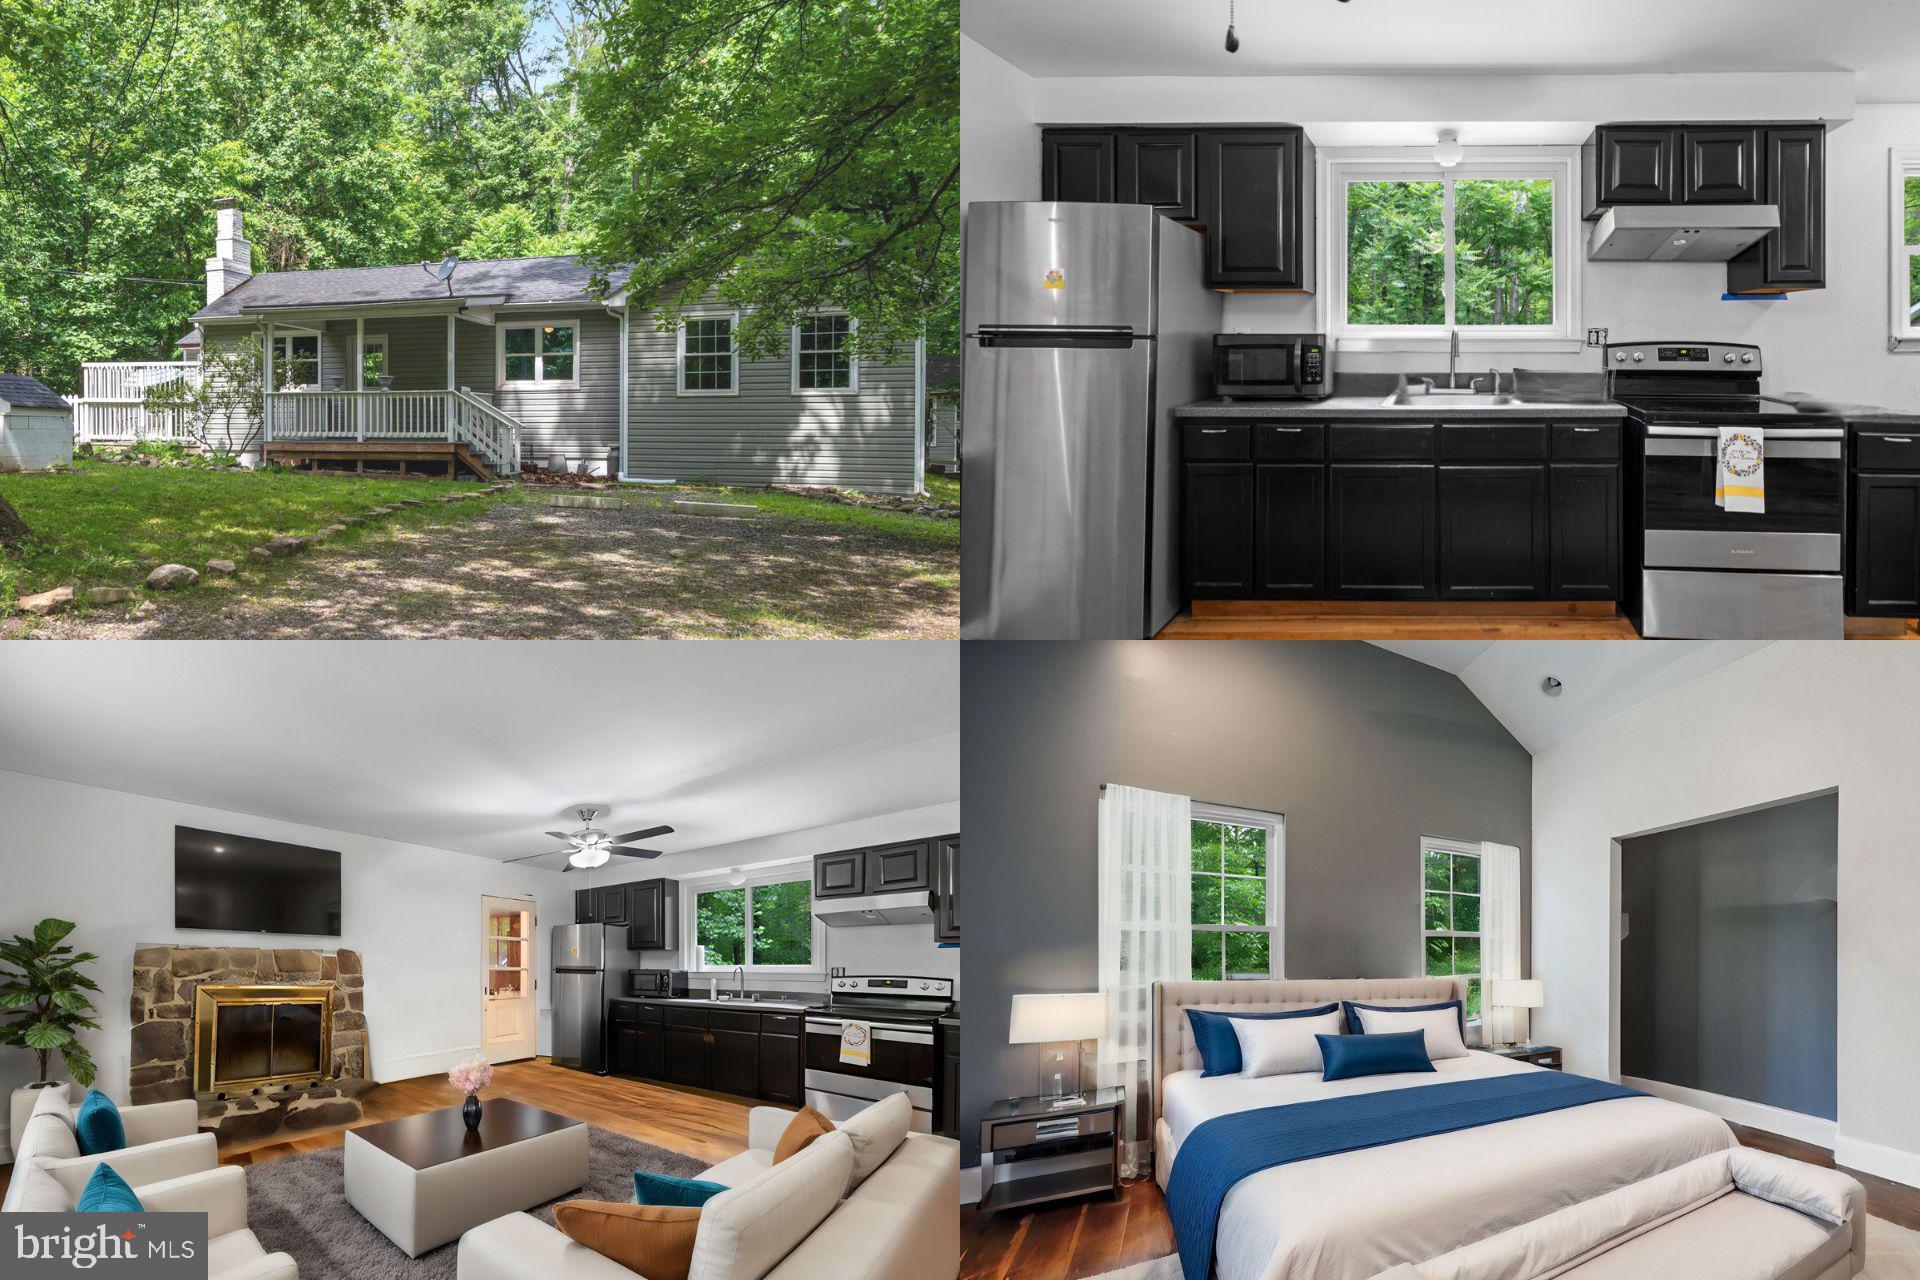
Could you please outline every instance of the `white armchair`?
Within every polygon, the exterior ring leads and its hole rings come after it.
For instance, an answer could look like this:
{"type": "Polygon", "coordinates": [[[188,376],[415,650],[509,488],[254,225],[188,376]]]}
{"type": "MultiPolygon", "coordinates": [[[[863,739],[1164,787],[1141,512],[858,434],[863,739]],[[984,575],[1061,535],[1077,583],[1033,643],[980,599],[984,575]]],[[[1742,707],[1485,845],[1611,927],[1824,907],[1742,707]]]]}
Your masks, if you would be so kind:
{"type": "Polygon", "coordinates": [[[227,1165],[135,1189],[145,1209],[157,1212],[205,1212],[208,1216],[208,1280],[298,1280],[298,1267],[291,1256],[283,1252],[268,1253],[248,1227],[247,1196],[244,1169],[227,1165]]]}
{"type": "Polygon", "coordinates": [[[215,1135],[197,1131],[197,1106],[191,1099],[121,1109],[129,1146],[118,1151],[92,1156],[80,1155],[73,1135],[71,1108],[54,1090],[43,1091],[21,1134],[15,1137],[15,1168],[0,1210],[69,1210],[98,1165],[108,1163],[139,1193],[144,1186],[215,1168],[219,1162],[215,1135]]]}

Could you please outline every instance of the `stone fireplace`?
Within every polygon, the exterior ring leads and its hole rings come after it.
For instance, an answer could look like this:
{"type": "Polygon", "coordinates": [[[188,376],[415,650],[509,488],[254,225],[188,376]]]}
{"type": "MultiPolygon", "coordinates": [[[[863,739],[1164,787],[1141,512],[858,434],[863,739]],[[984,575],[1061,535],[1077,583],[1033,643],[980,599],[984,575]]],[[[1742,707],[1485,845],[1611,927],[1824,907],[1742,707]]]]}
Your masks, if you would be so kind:
{"type": "Polygon", "coordinates": [[[357,952],[287,948],[156,946],[137,947],[133,958],[129,1095],[135,1105],[191,1097],[199,1101],[202,1129],[214,1131],[223,1143],[259,1140],[284,1129],[307,1130],[351,1122],[361,1117],[360,1095],[370,1088],[362,963],[357,952]]]}

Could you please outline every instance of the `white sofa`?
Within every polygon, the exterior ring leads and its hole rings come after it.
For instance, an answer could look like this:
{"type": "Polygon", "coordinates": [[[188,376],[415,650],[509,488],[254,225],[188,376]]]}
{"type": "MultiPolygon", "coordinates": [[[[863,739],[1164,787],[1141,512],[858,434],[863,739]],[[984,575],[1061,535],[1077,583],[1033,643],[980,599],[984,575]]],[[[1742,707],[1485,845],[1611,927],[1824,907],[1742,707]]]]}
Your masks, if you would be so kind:
{"type": "MultiPolygon", "coordinates": [[[[959,1268],[959,1147],[950,1138],[906,1133],[906,1116],[900,1116],[897,1144],[883,1154],[863,1137],[859,1152],[848,1131],[858,1117],[776,1166],[772,1152],[793,1113],[763,1106],[749,1113],[749,1148],[700,1175],[731,1188],[708,1201],[702,1212],[688,1280],[952,1280],[959,1268]],[[877,1167],[851,1187],[857,1166],[877,1162],[877,1167]]],[[[634,1280],[635,1274],[524,1212],[496,1219],[464,1233],[458,1248],[457,1280],[634,1280]]]]}

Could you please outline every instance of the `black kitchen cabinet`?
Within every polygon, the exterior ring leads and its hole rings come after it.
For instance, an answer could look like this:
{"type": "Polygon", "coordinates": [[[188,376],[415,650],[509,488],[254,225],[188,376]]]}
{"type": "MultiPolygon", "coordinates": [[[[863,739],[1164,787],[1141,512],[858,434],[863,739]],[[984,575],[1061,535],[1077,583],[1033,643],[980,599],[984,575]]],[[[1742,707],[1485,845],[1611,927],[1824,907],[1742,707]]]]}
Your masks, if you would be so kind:
{"type": "Polygon", "coordinates": [[[1614,204],[1668,204],[1678,201],[1682,130],[1673,126],[1608,125],[1599,127],[1582,148],[1587,219],[1597,217],[1601,209],[1614,204]]]}
{"type": "Polygon", "coordinates": [[[1112,130],[1076,131],[1044,130],[1042,136],[1042,199],[1050,201],[1113,202],[1115,198],[1115,158],[1119,143],[1112,130]]]}
{"type": "Polygon", "coordinates": [[[760,1049],[759,1016],[756,1012],[713,1009],[708,1011],[711,1055],[710,1068],[711,1089],[743,1096],[758,1096],[760,1092],[760,1049]]]}
{"type": "Polygon", "coordinates": [[[960,942],[958,864],[960,853],[960,838],[957,834],[939,838],[933,842],[933,884],[935,919],[935,942],[956,944],[960,942]]]}
{"type": "Polygon", "coordinates": [[[1187,463],[1184,491],[1185,567],[1189,593],[1195,598],[1244,598],[1253,592],[1254,472],[1250,463],[1187,463]]]}
{"type": "Polygon", "coordinates": [[[877,847],[866,851],[866,893],[873,894],[924,891],[932,887],[930,842],[922,840],[877,847]]]}
{"type": "Polygon", "coordinates": [[[1368,464],[1334,463],[1328,470],[1328,593],[1336,597],[1367,599],[1432,599],[1436,590],[1435,537],[1435,468],[1428,464],[1368,464]]]}
{"type": "Polygon", "coordinates": [[[1681,201],[1688,203],[1752,203],[1760,199],[1761,179],[1760,131],[1750,127],[1728,128],[1688,128],[1680,134],[1681,201]]]}
{"type": "Polygon", "coordinates": [[[605,925],[621,927],[629,923],[629,896],[627,884],[608,886],[603,886],[596,889],[598,921],[605,925]]]}
{"type": "Polygon", "coordinates": [[[667,1078],[672,1082],[705,1088],[710,1086],[709,1061],[709,1034],[703,1026],[693,1027],[669,1024],[665,1028],[667,1036],[667,1078]]]}
{"type": "Polygon", "coordinates": [[[629,910],[627,944],[630,949],[671,950],[677,946],[678,902],[678,882],[661,878],[637,882],[627,885],[629,910]]]}
{"type": "Polygon", "coordinates": [[[815,899],[839,897],[857,897],[866,893],[866,874],[867,862],[865,850],[850,850],[815,856],[813,864],[814,881],[812,895],[815,899]]]}
{"type": "Polygon", "coordinates": [[[959,1128],[960,1037],[960,1026],[956,1021],[942,1020],[937,1027],[941,1053],[941,1072],[936,1100],[937,1132],[944,1136],[957,1137],[959,1128]]]}
{"type": "Polygon", "coordinates": [[[1319,464],[1262,464],[1255,468],[1255,507],[1257,595],[1270,598],[1312,598],[1323,594],[1325,583],[1326,466],[1319,464]]]}
{"type": "Polygon", "coordinates": [[[574,923],[597,923],[599,919],[599,905],[595,891],[589,888],[577,890],[575,894],[574,923]]]}
{"type": "Polygon", "coordinates": [[[804,1105],[801,1027],[800,1015],[762,1015],[762,1024],[758,1042],[758,1067],[759,1095],[771,1100],[785,1102],[795,1106],[804,1105]]]}
{"type": "Polygon", "coordinates": [[[1118,134],[1116,143],[1114,200],[1121,203],[1149,204],[1161,215],[1191,224],[1197,217],[1196,167],[1198,143],[1196,134],[1189,132],[1138,131],[1118,134]]]}
{"type": "Polygon", "coordinates": [[[1824,126],[1768,127],[1764,132],[1764,200],[1779,207],[1780,227],[1730,261],[1728,268],[1728,291],[1738,293],[1776,293],[1824,287],[1824,126]]]}
{"type": "Polygon", "coordinates": [[[1207,226],[1207,284],[1213,288],[1311,292],[1313,286],[1312,193],[1314,177],[1313,147],[1299,127],[1261,130],[1211,130],[1199,134],[1201,183],[1200,220],[1207,226]]]}
{"type": "Polygon", "coordinates": [[[1550,468],[1549,508],[1551,513],[1549,596],[1566,599],[1618,599],[1622,591],[1620,536],[1621,504],[1620,472],[1618,464],[1556,465],[1550,468]]]}
{"type": "Polygon", "coordinates": [[[1854,481],[1849,613],[1862,616],[1920,617],[1920,474],[1856,474],[1854,481]]]}
{"type": "Polygon", "coordinates": [[[619,1074],[649,1078],[799,1106],[804,1104],[803,1069],[803,1016],[796,1012],[761,1011],[750,1006],[727,1008],[672,1002],[628,1004],[614,1003],[612,1016],[613,1070],[619,1074]]]}
{"type": "Polygon", "coordinates": [[[1439,593],[1442,598],[1474,600],[1536,599],[1545,593],[1548,561],[1548,491],[1546,467],[1539,465],[1465,466],[1441,465],[1437,473],[1439,593]]]}

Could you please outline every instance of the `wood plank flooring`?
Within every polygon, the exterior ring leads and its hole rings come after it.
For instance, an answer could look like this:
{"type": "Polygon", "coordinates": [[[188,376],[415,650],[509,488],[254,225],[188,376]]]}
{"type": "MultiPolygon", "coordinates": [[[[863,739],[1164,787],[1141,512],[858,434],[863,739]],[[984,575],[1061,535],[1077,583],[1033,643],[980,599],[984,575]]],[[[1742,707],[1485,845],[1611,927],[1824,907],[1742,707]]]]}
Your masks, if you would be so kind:
{"type": "MultiPolygon", "coordinates": [[[[1036,1210],[998,1213],[986,1219],[971,1205],[962,1211],[962,1261],[959,1280],[1078,1280],[1166,1256],[1175,1248],[1163,1195],[1150,1176],[1127,1184],[1119,1203],[1099,1195],[1036,1210]]],[[[1869,1213],[1904,1227],[1920,1231],[1920,1190],[1848,1169],[1867,1189],[1869,1213]]],[[[1739,1126],[1731,1126],[1743,1144],[1827,1167],[1835,1167],[1831,1152],[1809,1144],[1739,1126]]]]}
{"type": "MultiPolygon", "coordinates": [[[[1635,640],[1641,638],[1625,616],[1604,617],[1579,615],[1404,613],[1393,614],[1297,613],[1269,616],[1197,616],[1185,611],[1171,620],[1155,639],[1170,640],[1320,640],[1482,639],[1489,640],[1635,640]]],[[[1920,640],[1920,627],[1911,619],[1847,618],[1844,637],[1851,640],[1920,640]]]]}

